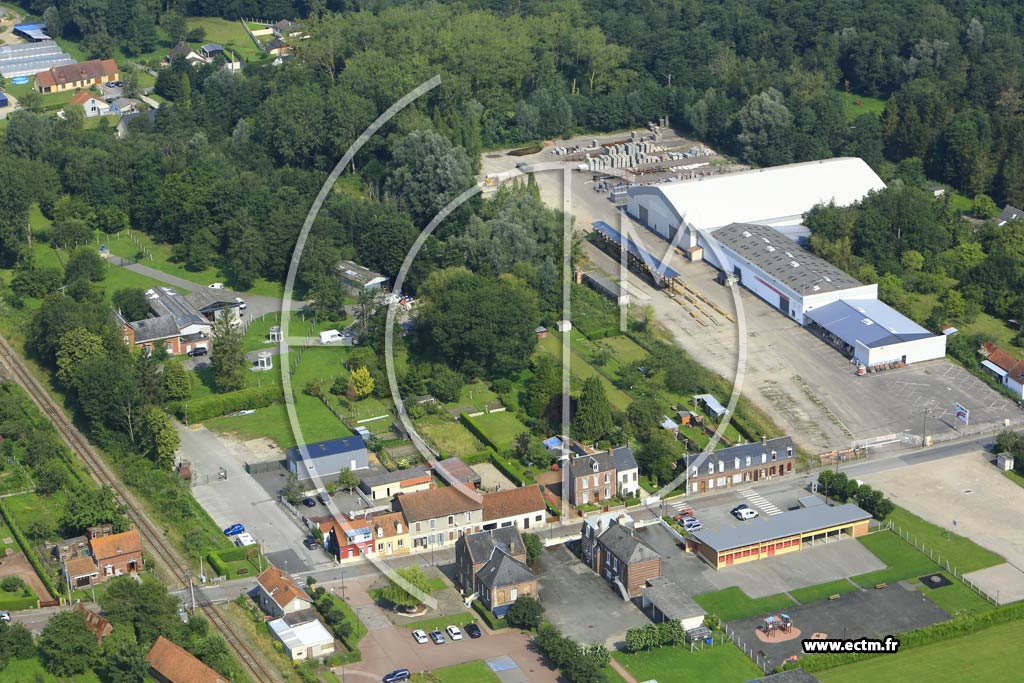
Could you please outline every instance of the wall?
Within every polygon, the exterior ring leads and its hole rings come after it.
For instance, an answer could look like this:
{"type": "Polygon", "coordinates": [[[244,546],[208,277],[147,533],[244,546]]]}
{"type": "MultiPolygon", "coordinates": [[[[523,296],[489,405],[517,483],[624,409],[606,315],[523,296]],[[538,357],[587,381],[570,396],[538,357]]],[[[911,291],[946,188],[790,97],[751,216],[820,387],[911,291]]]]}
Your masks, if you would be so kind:
{"type": "Polygon", "coordinates": [[[626,573],[626,580],[623,582],[631,596],[635,596],[639,594],[649,580],[660,577],[661,573],[661,559],[654,559],[648,561],[628,566],[626,573]]]}
{"type": "Polygon", "coordinates": [[[677,227],[683,222],[671,205],[666,202],[658,190],[639,188],[634,188],[628,196],[626,205],[627,213],[636,220],[657,233],[664,239],[671,241],[674,236],[677,227]],[[646,221],[642,220],[641,215],[646,209],[646,221]]]}
{"type": "Polygon", "coordinates": [[[854,359],[858,362],[868,366],[900,361],[905,357],[908,364],[945,357],[946,338],[944,334],[898,344],[869,348],[859,344],[855,347],[854,359]]]}

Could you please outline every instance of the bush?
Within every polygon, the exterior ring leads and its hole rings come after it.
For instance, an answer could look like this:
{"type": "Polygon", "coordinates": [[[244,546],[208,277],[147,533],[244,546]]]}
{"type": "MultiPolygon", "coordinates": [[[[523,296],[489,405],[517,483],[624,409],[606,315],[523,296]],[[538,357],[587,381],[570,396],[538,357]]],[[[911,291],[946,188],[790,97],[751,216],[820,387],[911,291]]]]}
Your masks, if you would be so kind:
{"type": "Polygon", "coordinates": [[[200,422],[242,410],[262,408],[284,400],[281,385],[271,384],[265,386],[248,388],[187,402],[177,401],[168,404],[167,409],[181,421],[200,422]]]}
{"type": "Polygon", "coordinates": [[[508,627],[508,625],[504,620],[500,619],[487,610],[480,600],[473,600],[472,607],[475,611],[487,625],[492,630],[500,630],[508,627]]]}
{"type": "Polygon", "coordinates": [[[490,459],[493,465],[507,477],[518,487],[534,483],[534,476],[519,462],[505,457],[497,452],[492,452],[490,459]]]}
{"type": "Polygon", "coordinates": [[[0,590],[11,593],[19,591],[25,588],[25,581],[18,576],[11,575],[4,578],[0,583],[0,590]]]}
{"type": "Polygon", "coordinates": [[[517,598],[508,611],[505,616],[505,620],[510,626],[527,630],[533,630],[539,627],[543,620],[544,607],[533,597],[524,595],[517,598]]]}

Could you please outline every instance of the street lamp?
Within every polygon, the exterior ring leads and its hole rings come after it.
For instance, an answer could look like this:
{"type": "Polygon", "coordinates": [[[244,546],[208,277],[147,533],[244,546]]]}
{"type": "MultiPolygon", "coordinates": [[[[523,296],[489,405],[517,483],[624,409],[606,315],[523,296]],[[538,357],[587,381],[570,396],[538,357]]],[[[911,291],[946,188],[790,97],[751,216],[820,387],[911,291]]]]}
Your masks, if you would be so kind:
{"type": "Polygon", "coordinates": [[[926,408],[924,411],[922,421],[922,431],[921,446],[922,448],[926,447],[927,441],[927,437],[926,422],[928,418],[933,416],[931,408],[926,408]]]}

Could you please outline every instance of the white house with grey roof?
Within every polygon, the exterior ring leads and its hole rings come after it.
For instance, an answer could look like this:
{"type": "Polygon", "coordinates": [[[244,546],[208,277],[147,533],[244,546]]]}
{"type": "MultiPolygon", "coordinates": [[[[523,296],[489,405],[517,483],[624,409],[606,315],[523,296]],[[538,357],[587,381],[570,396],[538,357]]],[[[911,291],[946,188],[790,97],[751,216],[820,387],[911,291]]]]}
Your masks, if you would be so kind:
{"type": "Polygon", "coordinates": [[[638,465],[631,448],[627,446],[623,446],[611,450],[615,467],[619,493],[629,496],[638,496],[640,490],[638,465]]]}
{"type": "Polygon", "coordinates": [[[792,440],[788,435],[770,439],[764,438],[759,442],[738,445],[723,449],[691,455],[684,458],[687,471],[686,485],[689,493],[701,493],[738,486],[746,487],[754,482],[792,475],[795,471],[796,451],[792,440]]]}

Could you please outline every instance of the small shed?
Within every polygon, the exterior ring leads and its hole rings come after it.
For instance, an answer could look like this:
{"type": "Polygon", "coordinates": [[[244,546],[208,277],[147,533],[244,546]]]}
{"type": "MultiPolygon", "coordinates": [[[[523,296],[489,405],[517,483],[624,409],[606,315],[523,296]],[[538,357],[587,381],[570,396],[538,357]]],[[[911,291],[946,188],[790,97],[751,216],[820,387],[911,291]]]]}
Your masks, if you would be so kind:
{"type": "Polygon", "coordinates": [[[571,321],[567,320],[557,320],[556,323],[556,331],[564,333],[572,330],[572,325],[571,321]]]}
{"type": "Polygon", "coordinates": [[[819,506],[825,504],[825,502],[821,497],[814,495],[807,496],[798,498],[799,505],[803,508],[807,508],[819,506]]]}
{"type": "Polygon", "coordinates": [[[260,371],[267,371],[273,369],[273,357],[270,351],[259,351],[257,355],[256,365],[256,369],[260,371]]]}
{"type": "Polygon", "coordinates": [[[538,339],[544,339],[547,335],[547,328],[543,326],[538,326],[535,330],[536,335],[538,339]]]}
{"type": "Polygon", "coordinates": [[[276,325],[270,327],[268,336],[270,342],[279,343],[281,340],[281,327],[276,325]]]}
{"type": "Polygon", "coordinates": [[[678,434],[679,425],[667,416],[663,416],[663,418],[660,424],[660,427],[674,434],[678,434]]]}
{"type": "Polygon", "coordinates": [[[1007,453],[1002,453],[997,456],[997,466],[1002,471],[1009,471],[1013,470],[1015,463],[1014,457],[1007,453]]]}
{"type": "Polygon", "coordinates": [[[726,408],[713,396],[709,394],[703,394],[695,396],[696,402],[703,405],[706,411],[715,419],[721,419],[727,412],[726,408]]]}

